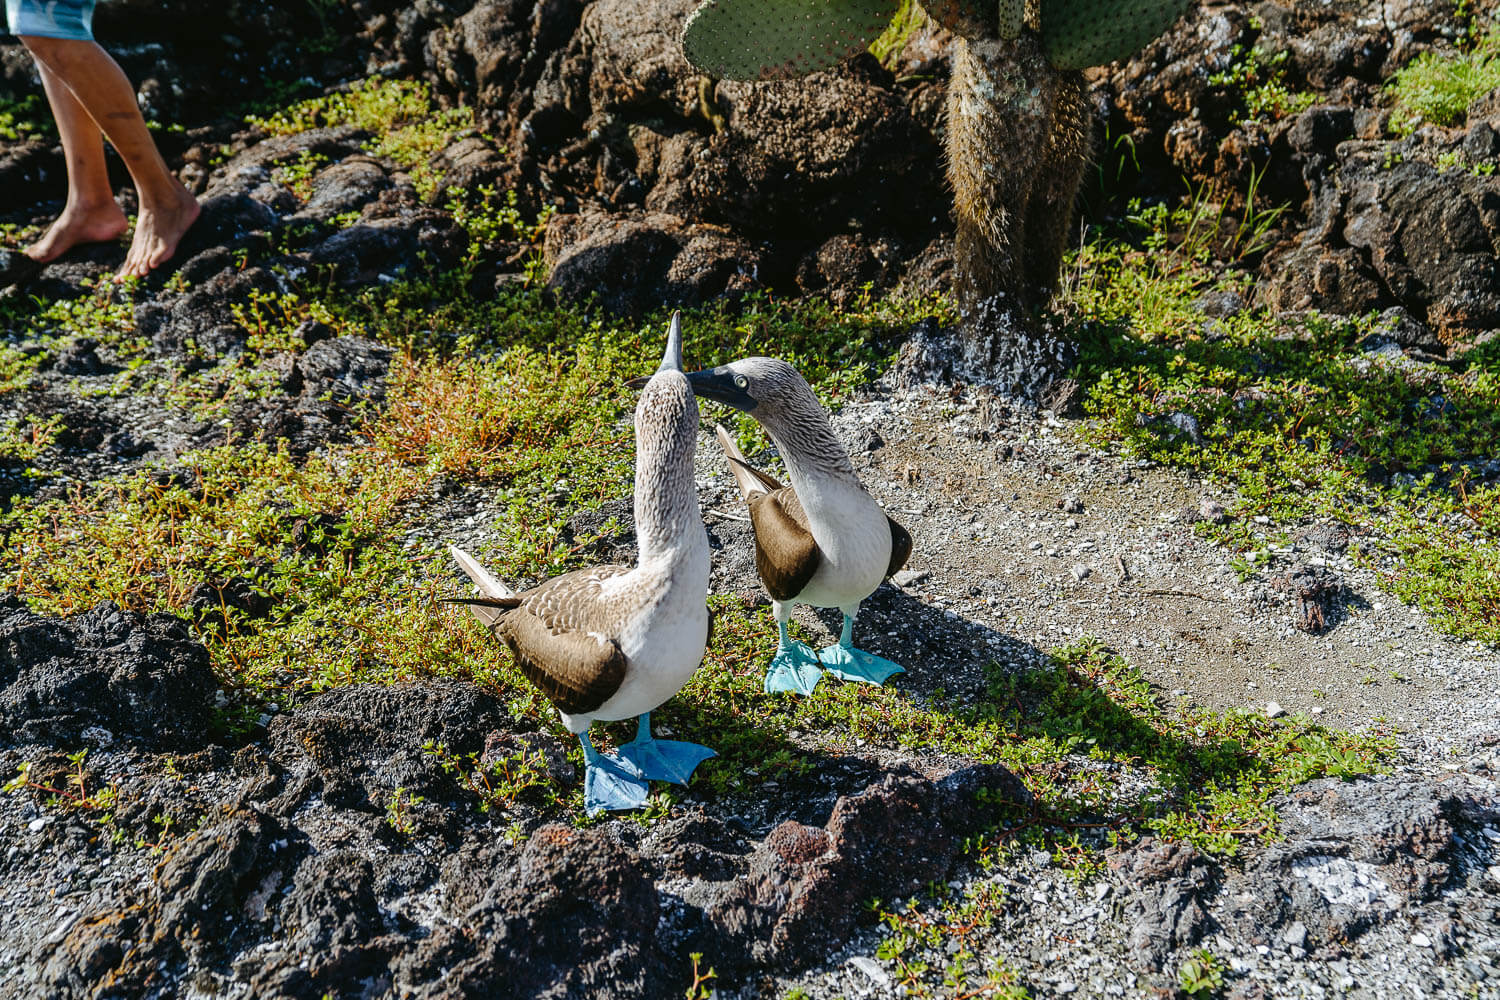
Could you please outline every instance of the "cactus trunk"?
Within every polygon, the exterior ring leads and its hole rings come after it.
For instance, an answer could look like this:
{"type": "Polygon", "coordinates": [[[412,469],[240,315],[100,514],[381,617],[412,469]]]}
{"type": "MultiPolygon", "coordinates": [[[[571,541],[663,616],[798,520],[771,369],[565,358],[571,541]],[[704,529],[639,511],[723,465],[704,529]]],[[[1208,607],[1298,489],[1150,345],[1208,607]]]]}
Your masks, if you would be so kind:
{"type": "MultiPolygon", "coordinates": [[[[1018,336],[1032,328],[1035,309],[1045,305],[1055,288],[1071,225],[1075,198],[1089,155],[1091,113],[1081,72],[1052,68],[1032,32],[1014,39],[976,38],[957,40],[947,106],[947,168],[955,199],[955,291],[965,318],[963,334],[966,359],[978,370],[996,372],[1031,367],[1060,368],[1066,360],[1040,361],[1036,353],[1033,335],[1018,336]]],[[[1031,386],[1017,389],[1034,394],[1061,371],[1016,375],[1031,386]]],[[[1066,351],[1043,350],[1047,358],[1066,357],[1066,351]]]]}

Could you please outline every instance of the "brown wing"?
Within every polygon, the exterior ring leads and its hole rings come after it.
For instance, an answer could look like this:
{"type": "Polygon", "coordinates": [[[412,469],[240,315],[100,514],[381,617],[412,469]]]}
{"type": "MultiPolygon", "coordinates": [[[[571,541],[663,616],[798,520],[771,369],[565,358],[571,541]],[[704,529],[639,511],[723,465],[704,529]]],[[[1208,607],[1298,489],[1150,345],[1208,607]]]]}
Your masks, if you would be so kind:
{"type": "Polygon", "coordinates": [[[801,593],[816,572],[820,559],[820,553],[808,526],[808,519],[794,491],[789,487],[783,487],[772,492],[751,496],[747,502],[755,538],[757,570],[771,597],[778,601],[790,600],[801,593]]]}
{"type": "Polygon", "coordinates": [[[519,606],[504,613],[496,631],[512,651],[519,668],[560,710],[571,715],[597,710],[621,687],[627,662],[615,639],[617,625],[610,602],[601,599],[601,582],[630,571],[626,567],[604,566],[574,572],[551,580],[519,596],[519,606]]]}
{"type": "Polygon", "coordinates": [[[892,539],[891,555],[886,577],[892,576],[904,567],[912,552],[913,542],[909,532],[893,520],[888,517],[892,539]]]}

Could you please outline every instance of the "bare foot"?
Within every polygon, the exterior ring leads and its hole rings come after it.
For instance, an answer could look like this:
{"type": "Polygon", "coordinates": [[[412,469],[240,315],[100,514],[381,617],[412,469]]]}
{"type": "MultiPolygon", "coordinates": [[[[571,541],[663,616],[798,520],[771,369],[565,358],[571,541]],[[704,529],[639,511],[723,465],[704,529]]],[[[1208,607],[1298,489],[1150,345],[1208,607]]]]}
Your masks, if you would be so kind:
{"type": "Polygon", "coordinates": [[[116,278],[143,277],[172,257],[182,238],[199,216],[200,206],[192,194],[185,188],[179,186],[173,197],[164,204],[154,204],[143,207],[137,219],[135,231],[126,260],[117,274],[116,278]]]}
{"type": "Polygon", "coordinates": [[[79,207],[69,204],[42,237],[26,249],[25,254],[39,263],[47,263],[57,258],[78,244],[112,241],[124,233],[128,225],[126,216],[113,200],[87,208],[79,207]]]}

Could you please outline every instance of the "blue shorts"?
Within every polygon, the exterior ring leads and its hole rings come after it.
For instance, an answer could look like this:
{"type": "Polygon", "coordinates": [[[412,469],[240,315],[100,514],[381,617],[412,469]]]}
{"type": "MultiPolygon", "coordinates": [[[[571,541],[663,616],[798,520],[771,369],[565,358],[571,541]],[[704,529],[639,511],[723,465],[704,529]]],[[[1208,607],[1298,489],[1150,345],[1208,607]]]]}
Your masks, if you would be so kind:
{"type": "Polygon", "coordinates": [[[6,12],[10,32],[14,34],[86,41],[93,41],[92,22],[95,0],[6,0],[6,12]]]}

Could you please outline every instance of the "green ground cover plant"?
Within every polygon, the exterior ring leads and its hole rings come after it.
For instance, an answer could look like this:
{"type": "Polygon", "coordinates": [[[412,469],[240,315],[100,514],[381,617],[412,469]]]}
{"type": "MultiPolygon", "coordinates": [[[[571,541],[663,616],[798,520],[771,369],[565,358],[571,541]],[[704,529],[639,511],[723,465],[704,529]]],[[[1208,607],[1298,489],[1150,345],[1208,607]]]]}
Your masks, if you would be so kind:
{"type": "Polygon", "coordinates": [[[39,779],[33,776],[33,767],[27,763],[19,765],[15,776],[0,787],[0,791],[10,793],[25,789],[37,790],[47,796],[43,803],[49,808],[96,811],[104,817],[102,823],[107,826],[112,825],[111,814],[117,802],[117,791],[111,786],[90,790],[91,783],[85,769],[89,750],[83,749],[67,755],[68,769],[62,773],[62,779],[39,779]]]}
{"type": "Polygon", "coordinates": [[[1232,52],[1229,66],[1209,76],[1209,84],[1226,89],[1238,97],[1241,106],[1231,116],[1233,120],[1257,119],[1272,121],[1298,114],[1312,105],[1316,98],[1311,92],[1294,90],[1286,83],[1286,66],[1290,53],[1285,50],[1268,56],[1256,49],[1237,45],[1232,52]]]}
{"type": "MultiPolygon", "coordinates": [[[[433,156],[467,134],[478,134],[471,108],[435,109],[427,83],[416,81],[371,77],[341,92],[310,98],[268,115],[247,115],[246,123],[271,135],[289,135],[324,127],[350,126],[371,133],[363,147],[374,156],[385,157],[408,170],[420,196],[430,197],[440,182],[440,170],[430,162],[433,156]]],[[[308,154],[303,154],[303,159],[283,169],[295,183],[298,171],[306,172],[308,154]]]]}
{"type": "MultiPolygon", "coordinates": [[[[132,608],[183,613],[190,594],[203,582],[242,578],[274,602],[269,618],[251,623],[229,607],[198,622],[227,681],[253,698],[271,699],[353,681],[444,674],[487,677],[502,669],[492,643],[453,627],[452,615],[432,602],[448,584],[433,570],[447,558],[436,550],[410,552],[401,542],[420,521],[420,498],[442,477],[492,484],[506,507],[498,550],[484,555],[515,579],[532,581],[576,564],[578,556],[558,541],[563,523],[580,509],[628,492],[633,458],[628,419],[635,398],[621,383],[639,372],[666,317],[626,326],[592,316],[584,309],[552,309],[538,290],[522,288],[479,302],[465,295],[460,275],[431,276],[339,299],[252,301],[246,312],[264,322],[259,334],[276,348],[293,347],[278,336],[310,311],[331,321],[337,330],[376,336],[403,350],[392,371],[388,408],[368,419],[358,445],[299,460],[279,449],[248,441],[186,456],[174,474],[143,473],[100,484],[76,486],[67,498],[17,508],[0,528],[10,552],[5,581],[55,613],[71,613],[106,598],[132,608]]],[[[801,359],[831,400],[863,381],[920,305],[870,304],[868,310],[839,313],[826,305],[792,306],[761,299],[736,312],[707,308],[689,320],[688,356],[705,360],[762,349],[801,359]]],[[[533,697],[523,683],[518,689],[533,709],[533,697]]]]}
{"type": "Polygon", "coordinates": [[[27,422],[13,417],[0,423],[0,460],[20,464],[32,463],[39,457],[43,450],[53,443],[61,426],[61,420],[56,415],[39,420],[27,422]]]}
{"type": "Polygon", "coordinates": [[[328,163],[327,157],[304,149],[298,155],[296,159],[277,168],[274,172],[275,180],[291,189],[298,198],[305,202],[311,196],[313,179],[317,172],[328,163]]]}
{"type": "Polygon", "coordinates": [[[1477,177],[1486,177],[1491,176],[1495,173],[1496,165],[1493,161],[1481,159],[1477,160],[1470,159],[1460,150],[1450,150],[1438,155],[1433,165],[1440,171],[1460,170],[1477,177]]]}
{"type": "Polygon", "coordinates": [[[907,996],[988,996],[1004,1000],[1029,1000],[1030,992],[1021,985],[1014,970],[995,958],[981,959],[984,934],[997,922],[1006,903],[1005,891],[991,882],[982,882],[959,894],[940,883],[931,887],[926,902],[917,897],[887,905],[875,899],[869,903],[886,934],[876,952],[877,957],[894,965],[896,975],[907,996]],[[940,966],[917,956],[931,952],[946,953],[949,961],[940,966]]]}
{"type": "Polygon", "coordinates": [[[1214,996],[1224,985],[1224,963],[1206,949],[1198,949],[1180,965],[1178,972],[1178,983],[1184,993],[1193,998],[1214,996]]]}
{"type": "Polygon", "coordinates": [[[55,135],[55,128],[45,107],[45,102],[41,94],[31,93],[16,98],[8,94],[0,98],[0,139],[12,142],[18,142],[55,135]]]}
{"type": "Polygon", "coordinates": [[[1399,135],[1409,134],[1423,123],[1450,126],[1462,124],[1468,107],[1473,100],[1500,86],[1500,26],[1482,27],[1470,47],[1456,52],[1428,52],[1420,55],[1394,75],[1386,85],[1394,104],[1392,127],[1399,135]]]}

